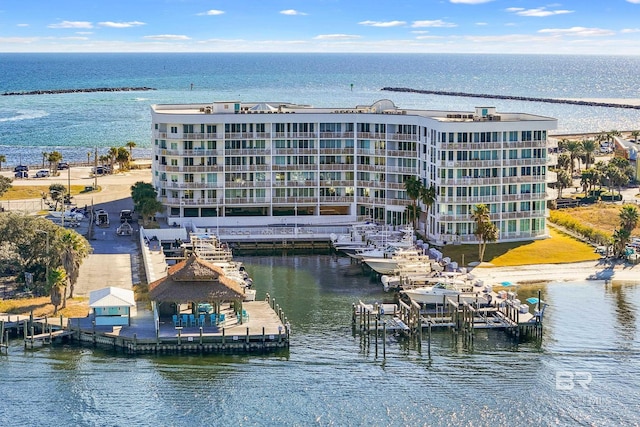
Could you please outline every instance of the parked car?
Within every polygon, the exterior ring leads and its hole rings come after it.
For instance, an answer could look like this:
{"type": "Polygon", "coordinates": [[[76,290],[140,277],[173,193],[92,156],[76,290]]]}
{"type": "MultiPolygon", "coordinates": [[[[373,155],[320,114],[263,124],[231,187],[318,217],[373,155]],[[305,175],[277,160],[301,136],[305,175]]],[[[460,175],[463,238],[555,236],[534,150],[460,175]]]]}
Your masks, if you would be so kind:
{"type": "Polygon", "coordinates": [[[42,170],[37,171],[35,175],[36,178],[45,178],[50,176],[50,174],[49,170],[42,169],[42,170]]]}
{"type": "Polygon", "coordinates": [[[29,171],[29,167],[25,165],[19,165],[14,168],[14,172],[16,172],[29,171]]]}
{"type": "Polygon", "coordinates": [[[123,223],[123,222],[127,222],[131,223],[133,220],[133,212],[130,210],[121,210],[120,213],[120,222],[123,223]]]}
{"type": "Polygon", "coordinates": [[[28,172],[26,171],[19,171],[15,172],[15,178],[28,178],[28,172]]]}
{"type": "Polygon", "coordinates": [[[69,169],[69,164],[66,162],[59,162],[58,165],[57,169],[60,170],[69,169]]]}
{"type": "Polygon", "coordinates": [[[110,172],[110,167],[108,166],[98,166],[92,170],[94,174],[98,175],[109,174],[110,172]]]}

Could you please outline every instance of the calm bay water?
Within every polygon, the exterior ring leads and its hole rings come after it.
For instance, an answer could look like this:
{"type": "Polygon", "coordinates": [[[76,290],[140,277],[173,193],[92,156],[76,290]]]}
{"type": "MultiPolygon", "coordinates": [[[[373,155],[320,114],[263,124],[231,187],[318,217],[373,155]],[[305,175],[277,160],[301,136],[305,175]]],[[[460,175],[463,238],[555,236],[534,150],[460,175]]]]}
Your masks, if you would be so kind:
{"type": "MultiPolygon", "coordinates": [[[[178,425],[346,425],[406,426],[429,425],[637,425],[640,421],[638,411],[640,364],[640,288],[632,286],[605,287],[602,282],[548,284],[542,288],[544,299],[550,304],[545,315],[545,331],[542,343],[513,344],[500,333],[478,333],[473,349],[465,346],[448,332],[434,333],[430,358],[424,343],[420,352],[416,343],[388,337],[386,359],[382,358],[382,345],[376,358],[375,347],[352,334],[350,323],[351,304],[360,300],[372,302],[391,298],[347,259],[328,256],[274,257],[242,258],[256,284],[259,299],[269,292],[284,309],[293,327],[291,350],[274,355],[226,356],[159,356],[131,357],[91,348],[57,347],[25,351],[17,340],[0,362],[2,389],[0,424],[5,425],[178,425]],[[557,372],[577,373],[575,379],[592,377],[584,389],[576,382],[574,390],[556,390],[557,372]]],[[[526,298],[537,290],[519,293],[526,298]]]]}
{"type": "Polygon", "coordinates": [[[389,54],[270,54],[0,54],[0,92],[99,87],[146,86],[159,89],[148,92],[83,93],[51,95],[0,97],[0,154],[5,154],[10,166],[19,162],[40,163],[43,151],[59,150],[67,160],[82,161],[96,146],[102,155],[112,146],[122,146],[132,139],[138,146],[133,155],[150,157],[151,129],[149,105],[155,103],[194,103],[222,100],[289,102],[334,107],[349,107],[388,98],[403,108],[439,109],[472,111],[475,106],[491,104],[501,111],[534,113],[559,118],[559,133],[637,129],[640,122],[640,111],[519,101],[381,92],[384,86],[477,93],[564,98],[605,98],[640,99],[640,57],[499,55],[389,54]]]}

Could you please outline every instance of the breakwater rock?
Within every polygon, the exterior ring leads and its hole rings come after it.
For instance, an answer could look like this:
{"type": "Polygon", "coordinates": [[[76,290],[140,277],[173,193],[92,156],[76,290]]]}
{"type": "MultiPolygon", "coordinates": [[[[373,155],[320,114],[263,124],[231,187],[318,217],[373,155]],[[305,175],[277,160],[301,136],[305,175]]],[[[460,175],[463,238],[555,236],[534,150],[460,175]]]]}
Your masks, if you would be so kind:
{"type": "Polygon", "coordinates": [[[550,103],[567,104],[602,107],[633,109],[640,109],[640,105],[627,104],[621,103],[599,102],[595,101],[579,100],[551,98],[545,98],[518,96],[491,94],[482,94],[459,92],[446,91],[428,90],[423,90],[408,88],[383,87],[381,91],[401,92],[405,92],[423,94],[428,94],[448,96],[496,99],[513,100],[550,103]]]}
{"type": "Polygon", "coordinates": [[[145,87],[116,87],[112,88],[106,87],[101,88],[91,88],[69,89],[38,90],[31,91],[9,92],[5,92],[1,95],[5,96],[32,95],[59,94],[74,93],[108,92],[117,92],[140,91],[149,91],[156,90],[155,88],[145,87]]]}

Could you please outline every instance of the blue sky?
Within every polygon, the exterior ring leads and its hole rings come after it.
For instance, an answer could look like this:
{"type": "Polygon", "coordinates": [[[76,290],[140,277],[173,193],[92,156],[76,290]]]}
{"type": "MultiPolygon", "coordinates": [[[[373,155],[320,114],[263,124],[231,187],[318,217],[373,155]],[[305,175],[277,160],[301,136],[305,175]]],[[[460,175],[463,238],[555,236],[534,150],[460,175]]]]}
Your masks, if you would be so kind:
{"type": "Polygon", "coordinates": [[[0,52],[362,52],[483,53],[640,54],[640,0],[577,0],[554,2],[538,0],[225,0],[3,0],[0,4],[0,52]]]}

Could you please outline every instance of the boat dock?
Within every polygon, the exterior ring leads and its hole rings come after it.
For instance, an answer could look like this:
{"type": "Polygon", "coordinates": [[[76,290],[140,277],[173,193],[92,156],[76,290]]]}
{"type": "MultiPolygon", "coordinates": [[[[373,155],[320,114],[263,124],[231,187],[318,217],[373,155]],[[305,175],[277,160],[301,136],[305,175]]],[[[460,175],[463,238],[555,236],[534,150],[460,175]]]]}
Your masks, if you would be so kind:
{"type": "Polygon", "coordinates": [[[499,299],[488,305],[461,301],[457,298],[445,298],[442,303],[425,307],[413,301],[407,302],[401,300],[396,304],[367,304],[360,301],[352,307],[352,327],[354,332],[367,336],[375,335],[377,344],[378,336],[382,335],[384,341],[388,332],[411,337],[418,337],[418,343],[422,342],[424,332],[428,331],[429,349],[432,329],[449,329],[452,333],[462,336],[469,345],[473,343],[474,336],[477,330],[500,330],[516,340],[538,339],[542,337],[543,316],[546,305],[539,297],[529,299],[529,303],[534,304],[534,312],[524,311],[521,302],[511,296],[499,299]]]}
{"type": "Polygon", "coordinates": [[[74,342],[82,344],[111,348],[127,354],[166,353],[238,353],[275,351],[289,348],[290,336],[290,325],[283,311],[274,299],[267,296],[266,300],[244,303],[244,312],[238,316],[233,313],[231,307],[223,310],[224,320],[212,323],[209,317],[202,324],[198,321],[183,323],[161,322],[151,316],[134,317],[130,326],[97,326],[92,317],[67,319],[63,318],[32,318],[32,316],[0,316],[1,347],[3,351],[7,352],[10,330],[13,336],[23,337],[25,349],[60,342],[74,342]]]}

